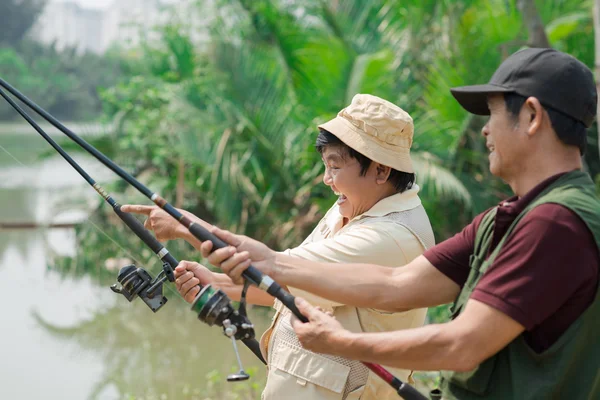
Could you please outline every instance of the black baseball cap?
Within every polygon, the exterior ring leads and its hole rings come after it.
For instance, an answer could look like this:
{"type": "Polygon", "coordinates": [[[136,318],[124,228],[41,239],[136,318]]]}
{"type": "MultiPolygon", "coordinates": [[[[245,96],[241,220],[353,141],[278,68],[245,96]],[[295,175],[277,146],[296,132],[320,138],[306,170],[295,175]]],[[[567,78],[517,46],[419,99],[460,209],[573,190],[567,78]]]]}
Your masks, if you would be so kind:
{"type": "Polygon", "coordinates": [[[535,97],[545,106],[567,115],[583,123],[586,127],[590,127],[596,115],[597,109],[597,92],[592,72],[581,62],[572,56],[550,48],[527,48],[514,53],[503,62],[495,72],[488,84],[477,85],[452,88],[451,92],[458,102],[469,112],[479,115],[490,115],[487,103],[487,95],[497,93],[514,93],[527,97],[535,97]]]}

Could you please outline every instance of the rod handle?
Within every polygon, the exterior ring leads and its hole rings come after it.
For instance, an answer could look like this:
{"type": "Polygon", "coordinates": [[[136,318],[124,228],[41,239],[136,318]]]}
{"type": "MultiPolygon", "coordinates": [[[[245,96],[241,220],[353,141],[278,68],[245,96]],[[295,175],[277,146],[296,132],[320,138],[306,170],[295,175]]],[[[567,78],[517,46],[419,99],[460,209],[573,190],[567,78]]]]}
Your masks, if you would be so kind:
{"type": "MultiPolygon", "coordinates": [[[[264,274],[254,266],[250,265],[242,274],[244,277],[259,287],[266,286],[264,289],[271,295],[279,300],[299,319],[303,322],[308,322],[308,319],[300,313],[294,302],[295,298],[288,292],[282,289],[280,285],[264,274]]],[[[192,223],[188,228],[192,234],[202,241],[210,240],[213,244],[213,249],[225,248],[228,244],[198,224],[192,223]]]]}
{"type": "Polygon", "coordinates": [[[402,382],[398,382],[399,384],[397,391],[398,395],[399,395],[405,400],[428,400],[427,397],[420,392],[412,386],[406,383],[402,382]]]}

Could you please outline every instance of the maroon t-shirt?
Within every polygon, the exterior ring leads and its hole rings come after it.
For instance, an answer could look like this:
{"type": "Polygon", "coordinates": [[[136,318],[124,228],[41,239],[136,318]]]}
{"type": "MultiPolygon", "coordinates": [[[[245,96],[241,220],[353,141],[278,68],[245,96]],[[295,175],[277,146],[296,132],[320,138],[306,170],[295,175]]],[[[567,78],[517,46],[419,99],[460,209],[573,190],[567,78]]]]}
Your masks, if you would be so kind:
{"type": "MultiPolygon", "coordinates": [[[[525,327],[524,338],[531,348],[538,353],[550,347],[594,300],[599,280],[600,256],[592,234],[582,220],[570,210],[557,204],[544,204],[534,208],[520,221],[506,241],[501,251],[476,286],[471,297],[501,311],[525,327]]],[[[462,287],[469,275],[469,256],[473,253],[476,232],[487,211],[478,216],[460,233],[425,252],[424,256],[440,271],[462,287]]],[[[520,199],[515,196],[501,203],[498,207],[490,253],[494,249],[516,217],[541,191],[561,176],[561,173],[545,180],[520,199]]]]}

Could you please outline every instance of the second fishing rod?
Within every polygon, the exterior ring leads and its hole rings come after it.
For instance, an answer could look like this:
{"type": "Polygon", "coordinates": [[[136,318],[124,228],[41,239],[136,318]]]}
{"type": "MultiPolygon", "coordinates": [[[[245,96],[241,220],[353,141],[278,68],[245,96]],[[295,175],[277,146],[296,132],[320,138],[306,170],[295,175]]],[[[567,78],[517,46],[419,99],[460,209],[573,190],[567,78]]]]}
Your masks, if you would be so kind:
{"type": "MultiPolygon", "coordinates": [[[[41,116],[126,181],[187,228],[194,237],[201,241],[212,241],[214,250],[225,247],[228,245],[206,229],[185,216],[158,194],[153,192],[95,148],[66,127],[55,118],[2,79],[0,79],[0,85],[6,89],[41,116]]],[[[279,300],[298,318],[303,322],[308,322],[307,318],[299,312],[294,302],[294,296],[287,292],[276,282],[253,266],[251,266],[243,272],[244,278],[279,300]]],[[[403,382],[380,365],[366,362],[362,363],[395,389],[398,394],[407,400],[423,400],[427,398],[413,387],[403,382]]],[[[202,296],[198,295],[194,303],[202,302],[202,296]]]]}
{"type": "MultiPolygon", "coordinates": [[[[55,141],[16,103],[0,88],[0,94],[44,139],[82,176],[111,207],[118,216],[156,255],[163,262],[163,268],[161,272],[154,280],[145,269],[131,265],[121,268],[117,279],[122,287],[114,285],[110,288],[116,293],[122,294],[130,302],[138,297],[144,301],[152,311],[156,312],[166,304],[167,299],[163,294],[163,283],[167,281],[174,282],[174,270],[180,262],[132,215],[121,211],[121,206],[55,141]]],[[[262,363],[266,364],[255,336],[253,326],[247,316],[245,306],[245,291],[243,291],[239,309],[235,310],[226,294],[207,285],[203,287],[199,285],[202,301],[197,301],[193,308],[197,312],[200,320],[210,325],[217,325],[223,327],[225,335],[231,338],[240,369],[238,373],[229,375],[227,379],[231,381],[245,380],[249,378],[242,367],[235,343],[236,339],[241,341],[259,358],[262,363]]]]}

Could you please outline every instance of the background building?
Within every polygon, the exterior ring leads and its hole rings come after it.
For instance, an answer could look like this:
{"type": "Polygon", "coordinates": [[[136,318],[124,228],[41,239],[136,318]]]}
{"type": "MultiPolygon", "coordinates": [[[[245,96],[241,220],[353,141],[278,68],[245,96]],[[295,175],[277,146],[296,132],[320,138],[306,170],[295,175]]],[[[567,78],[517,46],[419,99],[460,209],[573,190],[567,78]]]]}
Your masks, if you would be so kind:
{"type": "MultiPolygon", "coordinates": [[[[33,28],[31,32],[34,39],[46,44],[54,43],[59,50],[75,47],[80,52],[90,51],[99,54],[103,53],[115,43],[125,47],[137,45],[147,35],[152,35],[152,28],[159,26],[177,15],[194,13],[192,18],[186,18],[186,23],[193,23],[194,31],[193,40],[200,41],[207,36],[202,33],[202,29],[206,24],[209,13],[198,13],[192,2],[184,0],[176,1],[144,0],[114,0],[103,7],[92,8],[71,0],[64,1],[49,1],[33,28]]],[[[205,1],[202,6],[210,7],[213,1],[205,1]]]]}

